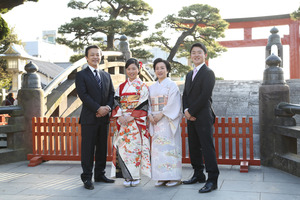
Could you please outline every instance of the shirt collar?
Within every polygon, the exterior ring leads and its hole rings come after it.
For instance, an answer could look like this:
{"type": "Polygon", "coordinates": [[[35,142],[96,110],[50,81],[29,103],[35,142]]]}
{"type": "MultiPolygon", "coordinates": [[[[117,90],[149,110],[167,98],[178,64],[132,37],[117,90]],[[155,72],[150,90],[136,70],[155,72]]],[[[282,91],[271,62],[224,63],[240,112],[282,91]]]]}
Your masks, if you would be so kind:
{"type": "MultiPolygon", "coordinates": [[[[94,73],[95,68],[92,67],[88,65],[89,69],[94,73]]],[[[96,69],[98,73],[99,73],[99,69],[96,69]]]]}
{"type": "Polygon", "coordinates": [[[201,68],[201,67],[206,63],[204,62],[202,63],[196,67],[197,69],[198,72],[201,68]]]}

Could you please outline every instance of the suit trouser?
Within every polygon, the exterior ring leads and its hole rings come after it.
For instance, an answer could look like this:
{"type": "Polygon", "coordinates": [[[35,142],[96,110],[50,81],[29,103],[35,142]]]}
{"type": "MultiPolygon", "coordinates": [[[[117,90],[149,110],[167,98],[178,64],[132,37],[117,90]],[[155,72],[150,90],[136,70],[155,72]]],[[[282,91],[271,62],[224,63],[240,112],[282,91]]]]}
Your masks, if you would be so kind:
{"type": "Polygon", "coordinates": [[[195,171],[203,171],[204,167],[203,160],[204,157],[206,171],[208,174],[208,181],[216,182],[218,178],[219,172],[216,157],[215,148],[213,142],[213,120],[198,120],[193,122],[188,120],[187,124],[188,130],[188,136],[189,150],[191,161],[192,166],[195,171]]]}
{"type": "Polygon", "coordinates": [[[83,125],[81,126],[82,130],[81,153],[81,164],[83,171],[84,172],[80,175],[83,180],[87,180],[87,179],[91,180],[93,173],[92,174],[94,159],[95,159],[94,177],[96,177],[105,173],[106,162],[107,152],[107,144],[108,128],[108,124],[98,124],[100,123],[93,125],[83,125]]]}

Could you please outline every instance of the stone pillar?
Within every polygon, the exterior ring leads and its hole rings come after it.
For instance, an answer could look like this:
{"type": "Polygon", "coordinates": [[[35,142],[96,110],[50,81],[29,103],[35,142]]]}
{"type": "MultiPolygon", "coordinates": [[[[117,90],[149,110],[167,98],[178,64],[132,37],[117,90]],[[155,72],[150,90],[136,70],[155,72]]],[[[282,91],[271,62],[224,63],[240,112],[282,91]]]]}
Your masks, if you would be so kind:
{"type": "MultiPolygon", "coordinates": [[[[122,52],[124,56],[124,60],[125,62],[130,58],[132,57],[132,54],[129,47],[129,43],[127,41],[127,37],[124,35],[123,34],[120,38],[119,48],[121,52],[122,52]]],[[[126,71],[124,66],[125,79],[126,81],[128,77],[126,71]]]]}
{"type": "Polygon", "coordinates": [[[44,115],[44,92],[42,88],[41,89],[41,84],[39,75],[36,73],[38,69],[36,65],[31,62],[25,66],[26,73],[23,76],[21,89],[18,92],[18,104],[22,107],[24,111],[25,125],[25,133],[24,137],[28,138],[25,140],[26,144],[24,144],[27,152],[32,154],[32,118],[35,117],[43,117],[44,115]]]}
{"type": "Polygon", "coordinates": [[[263,84],[259,87],[259,113],[260,135],[260,154],[261,164],[267,166],[272,166],[272,162],[274,154],[274,150],[275,136],[273,130],[273,126],[276,122],[275,109],[277,105],[281,102],[289,102],[289,87],[284,80],[283,72],[280,66],[281,60],[278,56],[273,54],[266,59],[267,67],[264,72],[263,84]]]}

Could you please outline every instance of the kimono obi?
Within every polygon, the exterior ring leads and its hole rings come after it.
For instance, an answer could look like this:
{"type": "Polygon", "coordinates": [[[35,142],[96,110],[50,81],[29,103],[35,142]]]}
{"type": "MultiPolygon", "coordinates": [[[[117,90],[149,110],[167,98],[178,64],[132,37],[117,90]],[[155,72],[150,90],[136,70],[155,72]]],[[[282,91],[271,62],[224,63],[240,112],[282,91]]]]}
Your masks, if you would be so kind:
{"type": "Polygon", "coordinates": [[[140,96],[140,94],[138,93],[125,93],[121,95],[120,98],[121,109],[124,110],[126,110],[128,112],[133,111],[137,106],[139,102],[140,96]]]}
{"type": "Polygon", "coordinates": [[[165,105],[167,104],[168,98],[167,96],[161,95],[162,96],[151,97],[151,102],[152,112],[161,111],[162,111],[165,105]]]}

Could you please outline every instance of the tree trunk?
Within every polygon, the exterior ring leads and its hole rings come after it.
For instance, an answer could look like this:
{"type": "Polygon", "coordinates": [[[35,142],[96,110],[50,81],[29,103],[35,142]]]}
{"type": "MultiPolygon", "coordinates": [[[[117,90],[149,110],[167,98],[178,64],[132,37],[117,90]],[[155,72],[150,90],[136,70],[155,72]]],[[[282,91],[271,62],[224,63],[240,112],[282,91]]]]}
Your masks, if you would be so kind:
{"type": "Polygon", "coordinates": [[[107,35],[107,50],[114,50],[114,35],[116,34],[113,33],[111,33],[107,35]]]}
{"type": "Polygon", "coordinates": [[[197,20],[193,25],[193,27],[186,31],[182,33],[178,39],[177,39],[176,43],[172,49],[171,50],[169,55],[167,59],[168,62],[173,61],[173,59],[175,56],[177,52],[180,45],[181,44],[182,44],[185,38],[190,35],[194,32],[198,24],[197,20]]]}
{"type": "Polygon", "coordinates": [[[176,43],[172,49],[171,50],[169,55],[167,59],[168,62],[173,61],[173,59],[175,56],[177,52],[180,45],[181,44],[182,44],[185,38],[189,35],[190,35],[190,31],[186,32],[183,32],[179,38],[177,39],[176,43]]]}

